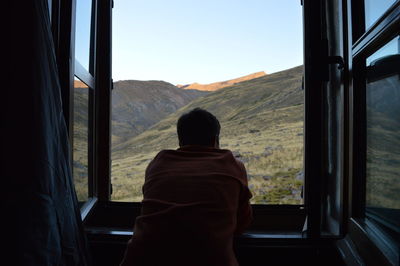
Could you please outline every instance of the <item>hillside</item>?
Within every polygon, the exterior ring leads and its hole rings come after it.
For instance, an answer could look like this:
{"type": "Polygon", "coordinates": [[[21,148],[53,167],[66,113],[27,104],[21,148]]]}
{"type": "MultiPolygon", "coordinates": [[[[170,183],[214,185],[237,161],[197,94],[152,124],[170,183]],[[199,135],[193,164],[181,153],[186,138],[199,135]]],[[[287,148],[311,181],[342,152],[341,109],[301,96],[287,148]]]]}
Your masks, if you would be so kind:
{"type": "Polygon", "coordinates": [[[196,98],[207,94],[207,92],[192,90],[184,90],[164,81],[149,81],[126,80],[114,82],[114,88],[112,92],[112,137],[113,145],[120,143],[141,133],[151,126],[183,106],[187,104],[196,98]]]}
{"type": "Polygon", "coordinates": [[[139,135],[113,147],[112,178],[114,192],[112,196],[114,200],[140,200],[144,173],[146,166],[159,150],[167,148],[177,149],[176,122],[180,115],[196,107],[204,108],[215,114],[220,121],[222,126],[220,143],[222,148],[231,149],[237,157],[244,162],[248,172],[249,186],[254,195],[252,202],[257,203],[282,204],[301,204],[300,194],[302,182],[303,138],[303,92],[301,88],[302,66],[294,68],[242,82],[226,87],[195,100],[165,118],[139,135]]]}
{"type": "Polygon", "coordinates": [[[88,95],[89,90],[87,86],[82,82],[78,80],[74,80],[74,108],[73,139],[73,169],[74,183],[75,183],[78,200],[82,200],[83,201],[87,199],[88,183],[88,116],[89,112],[88,108],[89,94],[88,95]]]}
{"type": "MultiPolygon", "coordinates": [[[[196,98],[207,94],[207,92],[180,89],[169,83],[161,81],[144,81],[129,80],[114,82],[114,88],[112,92],[112,145],[115,145],[124,140],[129,139],[141,133],[151,126],[196,98]]],[[[84,200],[87,196],[88,154],[88,98],[89,100],[88,88],[84,83],[79,80],[74,80],[74,122],[73,127],[74,131],[73,150],[73,171],[77,194],[79,200],[84,200]]]]}
{"type": "Polygon", "coordinates": [[[259,72],[258,72],[241,77],[225,81],[220,82],[216,82],[208,84],[203,84],[195,83],[184,85],[177,85],[177,87],[185,89],[185,90],[192,89],[203,91],[215,91],[222,88],[226,87],[231,86],[237,83],[253,79],[264,76],[267,74],[263,71],[259,72]]]}
{"type": "Polygon", "coordinates": [[[389,209],[400,209],[400,184],[399,179],[400,157],[400,106],[399,79],[397,74],[380,80],[368,83],[367,92],[367,157],[366,172],[367,176],[366,193],[366,206],[378,209],[386,208],[389,209]]]}

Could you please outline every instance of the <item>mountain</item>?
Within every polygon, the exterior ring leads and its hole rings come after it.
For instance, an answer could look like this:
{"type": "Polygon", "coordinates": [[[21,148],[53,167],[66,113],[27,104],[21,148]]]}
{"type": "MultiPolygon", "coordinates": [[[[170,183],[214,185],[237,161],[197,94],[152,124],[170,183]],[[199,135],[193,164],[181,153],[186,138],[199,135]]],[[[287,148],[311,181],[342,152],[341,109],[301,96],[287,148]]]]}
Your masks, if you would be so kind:
{"type": "Polygon", "coordinates": [[[196,98],[207,94],[207,92],[192,90],[184,90],[164,81],[149,81],[125,80],[115,82],[112,94],[112,135],[113,145],[135,136],[139,134],[168,115],[174,112],[181,107],[187,104],[196,98]]]}
{"type": "Polygon", "coordinates": [[[87,195],[88,181],[87,177],[88,173],[88,123],[89,111],[88,107],[89,99],[89,87],[79,80],[74,80],[74,98],[73,103],[74,108],[73,125],[73,173],[77,196],[79,200],[83,201],[87,200],[87,195]]]}
{"type": "Polygon", "coordinates": [[[258,72],[241,77],[238,78],[225,81],[212,83],[208,84],[203,84],[195,83],[184,85],[177,85],[177,87],[185,89],[194,89],[202,91],[215,91],[225,87],[231,86],[237,83],[265,76],[267,74],[263,71],[259,72],[258,72]]]}
{"type": "MultiPolygon", "coordinates": [[[[112,146],[116,145],[141,133],[151,126],[191,101],[208,93],[207,92],[192,90],[184,90],[164,81],[148,81],[127,80],[114,82],[114,88],[112,92],[112,146]]],[[[74,122],[73,127],[74,131],[73,150],[73,166],[74,180],[79,201],[80,200],[85,200],[87,193],[88,155],[88,122],[89,112],[88,108],[89,102],[89,90],[87,86],[79,80],[74,80],[74,122]]]]}
{"type": "Polygon", "coordinates": [[[87,127],[88,111],[89,89],[87,85],[81,81],[79,80],[74,80],[74,122],[77,126],[82,127],[87,127]]]}
{"type": "Polygon", "coordinates": [[[371,82],[367,83],[366,93],[367,143],[367,160],[366,169],[367,173],[366,192],[366,206],[374,208],[375,210],[390,209],[400,209],[400,184],[398,175],[400,168],[400,108],[399,104],[400,100],[400,95],[399,91],[400,81],[398,75],[393,75],[371,82]]]}
{"type": "Polygon", "coordinates": [[[248,173],[249,186],[254,196],[252,203],[285,204],[302,204],[300,196],[303,172],[303,129],[304,97],[301,84],[303,71],[302,65],[287,70],[263,76],[220,89],[198,98],[166,117],[137,136],[114,146],[112,152],[112,166],[113,200],[142,200],[141,188],[143,184],[144,171],[148,164],[161,149],[174,149],[178,147],[176,131],[176,123],[180,115],[196,107],[201,107],[213,113],[221,123],[221,134],[220,138],[221,148],[227,148],[233,151],[236,157],[244,162],[248,173]]]}

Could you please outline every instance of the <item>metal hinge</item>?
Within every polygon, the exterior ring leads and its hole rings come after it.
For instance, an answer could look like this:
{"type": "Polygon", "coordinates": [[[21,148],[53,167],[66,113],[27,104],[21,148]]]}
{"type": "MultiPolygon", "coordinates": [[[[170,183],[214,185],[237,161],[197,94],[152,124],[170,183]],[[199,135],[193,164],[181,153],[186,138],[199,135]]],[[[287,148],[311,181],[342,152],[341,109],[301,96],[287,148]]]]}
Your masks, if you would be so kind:
{"type": "Polygon", "coordinates": [[[329,65],[333,64],[337,64],[338,66],[337,70],[343,70],[345,65],[343,57],[339,56],[329,56],[329,42],[327,39],[323,39],[321,42],[322,49],[321,50],[322,54],[322,58],[325,58],[322,63],[324,64],[323,71],[323,80],[328,81],[329,81],[329,65]]]}
{"type": "Polygon", "coordinates": [[[338,69],[340,70],[344,69],[344,61],[343,57],[339,56],[328,56],[327,61],[328,64],[338,64],[338,69]]]}

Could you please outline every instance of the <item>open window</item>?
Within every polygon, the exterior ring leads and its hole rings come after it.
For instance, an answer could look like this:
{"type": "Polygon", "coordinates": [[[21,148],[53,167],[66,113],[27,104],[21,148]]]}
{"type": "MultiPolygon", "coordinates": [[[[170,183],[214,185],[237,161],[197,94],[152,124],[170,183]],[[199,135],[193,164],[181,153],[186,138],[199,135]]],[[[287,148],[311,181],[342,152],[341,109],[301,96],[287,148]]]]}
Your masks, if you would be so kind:
{"type": "Polygon", "coordinates": [[[399,99],[399,54],[400,50],[399,25],[400,1],[367,1],[353,1],[349,7],[349,12],[353,17],[352,23],[353,31],[349,36],[350,41],[352,79],[350,85],[349,113],[350,125],[349,137],[350,149],[349,153],[352,164],[349,170],[349,176],[353,182],[350,188],[350,213],[349,234],[354,239],[363,239],[362,245],[373,247],[374,253],[374,258],[362,251],[362,255],[377,263],[391,263],[395,265],[399,260],[399,212],[400,192],[398,171],[399,167],[399,140],[398,135],[399,99]]]}
{"type": "Polygon", "coordinates": [[[304,178],[303,164],[304,120],[304,91],[302,87],[303,70],[301,5],[297,2],[288,3],[234,3],[216,4],[212,1],[184,4],[176,2],[140,3],[118,2],[113,9],[113,71],[111,151],[112,163],[111,179],[112,189],[111,200],[121,202],[141,202],[146,167],[161,149],[178,149],[176,122],[180,115],[196,107],[201,107],[215,114],[221,123],[220,146],[232,150],[234,155],[246,165],[249,187],[253,195],[251,203],[261,205],[303,205],[302,193],[304,178]],[[291,36],[278,34],[282,31],[290,32],[291,36]],[[268,27],[275,22],[280,23],[278,27],[268,27]],[[280,18],[287,15],[288,22],[280,18]]]}
{"type": "Polygon", "coordinates": [[[79,201],[83,207],[93,204],[91,202],[95,200],[95,194],[94,189],[95,185],[94,170],[94,143],[95,139],[94,128],[95,123],[94,115],[96,88],[94,74],[95,53],[94,55],[96,22],[95,19],[96,1],[87,1],[77,0],[72,4],[71,29],[72,27],[71,50],[73,53],[73,73],[74,75],[72,88],[70,94],[73,98],[69,107],[72,114],[70,122],[72,124],[72,131],[70,134],[70,140],[72,144],[72,168],[76,193],[79,201]]]}
{"type": "Polygon", "coordinates": [[[145,169],[160,149],[176,149],[178,145],[176,131],[176,121],[181,114],[195,107],[202,107],[214,113],[222,122],[221,147],[231,149],[237,158],[243,161],[248,171],[249,186],[254,196],[252,202],[257,217],[253,229],[259,231],[268,227],[274,230],[292,231],[299,237],[303,228],[305,217],[304,199],[304,113],[302,7],[298,2],[287,5],[258,4],[232,3],[227,6],[206,2],[181,6],[177,3],[163,3],[155,8],[154,3],[124,3],[115,3],[113,10],[113,85],[111,107],[111,172],[110,181],[112,188],[111,205],[118,206],[125,202],[140,208],[145,169]],[[292,33],[278,37],[279,27],[264,27],[272,24],[278,20],[283,30],[292,33]],[[275,212],[275,222],[268,221],[268,217],[275,212]],[[291,23],[285,21],[284,16],[291,16],[291,23]],[[237,20],[241,13],[245,18],[237,20]],[[278,46],[284,46],[278,53],[278,46]]]}
{"type": "Polygon", "coordinates": [[[109,152],[100,152],[100,150],[108,147],[107,142],[108,132],[100,129],[100,127],[104,128],[103,121],[107,124],[107,119],[98,119],[106,116],[107,108],[104,92],[111,89],[111,82],[107,83],[107,79],[111,80],[110,71],[107,67],[107,56],[98,56],[104,53],[109,45],[101,41],[106,39],[111,40],[107,37],[107,22],[103,19],[98,22],[100,15],[107,10],[111,13],[111,1],[108,8],[106,3],[93,0],[89,1],[79,0],[70,1],[52,0],[49,4],[53,37],[55,47],[60,81],[64,115],[67,126],[71,148],[71,167],[77,196],[81,206],[81,212],[83,220],[96,204],[97,199],[108,192],[104,192],[104,187],[100,184],[103,179],[99,178],[99,173],[106,173],[107,163],[102,163],[103,155],[109,152]]]}
{"type": "MultiPolygon", "coordinates": [[[[64,89],[64,101],[68,102],[67,119],[72,137],[75,124],[76,132],[84,128],[76,123],[83,121],[88,125],[84,134],[87,143],[82,144],[82,138],[76,136],[74,158],[81,158],[74,161],[78,193],[82,191],[95,201],[85,206],[93,207],[98,198],[98,208],[115,208],[124,212],[122,206],[129,206],[136,211],[125,210],[132,215],[120,214],[121,219],[116,218],[113,227],[123,224],[133,224],[134,216],[139,212],[144,169],[157,151],[163,148],[177,148],[174,126],[177,116],[192,107],[199,105],[221,116],[223,128],[221,139],[222,146],[231,149],[239,159],[243,160],[248,170],[250,187],[254,195],[255,220],[253,229],[259,231],[268,228],[278,231],[292,231],[299,238],[303,229],[320,231],[323,194],[315,191],[321,191],[322,183],[324,156],[320,149],[325,136],[320,131],[325,120],[317,115],[324,112],[321,91],[326,73],[321,70],[326,62],[319,57],[321,36],[315,34],[325,26],[321,22],[323,6],[309,6],[306,0],[303,6],[305,66],[297,66],[302,60],[293,65],[271,74],[257,73],[248,77],[208,84],[208,87],[219,86],[225,87],[215,92],[194,90],[202,84],[192,84],[176,86],[158,81],[147,82],[118,81],[111,83],[111,22],[112,2],[84,1],[75,0],[60,14],[71,21],[72,36],[62,35],[64,23],[54,27],[54,32],[71,40],[70,47],[71,54],[66,55],[74,58],[73,70],[61,71],[60,76],[68,76],[69,90],[64,89]],[[161,99],[162,95],[156,90],[160,87],[182,94],[177,97],[179,104],[174,103],[169,95],[161,99]],[[149,102],[137,101],[141,96],[128,90],[130,86],[141,87],[149,102]],[[81,90],[88,91],[83,113],[78,110],[82,104],[78,99],[81,90]],[[145,104],[161,103],[165,105],[165,109],[150,110],[145,104]],[[87,157],[87,172],[82,165],[82,149],[87,157]],[[87,181],[79,181],[81,177],[87,174],[87,181]],[[130,217],[128,222],[122,222],[123,217],[130,217]],[[81,81],[72,82],[74,75],[81,81]],[[86,115],[86,120],[81,120],[82,113],[86,115]],[[138,203],[120,203],[133,200],[138,203]],[[149,115],[150,119],[143,119],[143,115],[149,115]],[[303,226],[307,215],[307,226],[303,226]],[[81,86],[74,89],[72,84],[81,86]],[[69,104],[76,101],[75,106],[69,104]]],[[[288,35],[293,43],[287,40],[276,40],[293,48],[294,42],[301,51],[301,36],[288,35]]],[[[264,17],[264,12],[252,6],[249,10],[260,16],[253,19],[256,24],[264,17]]],[[[302,7],[299,3],[292,3],[299,20],[296,25],[301,30],[302,21],[298,15],[302,7]]],[[[335,156],[340,156],[336,151],[337,143],[331,143],[332,154],[329,160],[336,162],[335,156]]],[[[146,45],[136,50],[134,46],[128,48],[146,56],[146,45]]],[[[136,66],[132,58],[132,68],[139,69],[145,64],[136,66]]],[[[131,31],[140,30],[140,20],[131,31]]],[[[209,51],[221,44],[216,41],[209,51]]],[[[125,35],[115,35],[114,42],[125,35]]],[[[55,1],[54,6],[67,3],[55,1]]],[[[157,36],[147,35],[151,38],[157,40],[157,36]]],[[[339,127],[334,134],[341,134],[339,127]]],[[[59,41],[60,51],[64,43],[59,41]]],[[[288,47],[288,53],[280,57],[290,56],[288,47]]],[[[235,50],[237,54],[245,51],[235,50]]],[[[326,127],[336,127],[332,124],[326,127]]]]}
{"type": "MultiPolygon", "coordinates": [[[[118,76],[117,63],[111,61],[112,51],[116,60],[123,61],[137,73],[146,68],[168,69],[174,67],[160,63],[170,53],[190,55],[174,46],[182,36],[168,43],[160,37],[173,33],[148,19],[131,25],[119,20],[118,2],[114,12],[114,35],[112,35],[112,1],[85,1],[92,6],[80,6],[80,1],[52,0],[52,24],[59,65],[64,111],[73,147],[77,148],[73,158],[87,158],[87,171],[84,163],[77,160],[75,173],[80,177],[87,175],[87,186],[84,179],[76,179],[77,189],[83,183],[83,195],[89,199],[81,208],[90,237],[116,237],[125,241],[132,233],[132,225],[140,211],[141,189],[144,169],[159,149],[177,147],[174,126],[178,115],[198,105],[216,113],[226,130],[221,137],[222,146],[233,150],[238,158],[245,162],[249,175],[249,182],[254,194],[253,206],[255,217],[251,230],[240,239],[250,245],[269,239],[294,238],[306,241],[332,241],[349,235],[354,239],[368,238],[381,257],[394,261],[398,255],[395,250],[398,239],[398,163],[398,113],[399,1],[346,0],[302,1],[303,15],[303,40],[292,41],[290,32],[285,44],[302,46],[297,42],[303,42],[303,66],[271,74],[254,76],[246,81],[234,79],[242,75],[232,75],[201,82],[208,85],[192,83],[199,80],[169,80],[163,76],[118,76]],[[122,50],[112,50],[112,42],[124,42],[126,35],[119,31],[128,26],[138,39],[125,49],[134,51],[136,58],[123,57],[122,50]],[[192,90],[197,88],[219,86],[215,81],[227,81],[225,88],[213,92],[192,90]],[[179,93],[179,105],[157,89],[168,87],[170,93],[179,93]],[[150,59],[150,54],[145,51],[152,51],[160,57],[147,65],[139,58],[150,59]],[[132,93],[132,86],[143,91],[142,95],[132,93]],[[74,139],[74,126],[83,133],[74,139]],[[153,26],[155,31],[144,31],[145,26],[153,26]],[[112,62],[115,68],[113,83],[111,77],[112,62]],[[78,126],[78,121],[86,121],[87,127],[78,126]],[[154,43],[143,43],[143,38],[150,38],[154,43]],[[86,31],[82,40],[77,29],[86,31]],[[83,112],[78,112],[82,102],[86,104],[83,112]],[[244,95],[245,90],[253,90],[254,94],[244,95]],[[165,108],[157,109],[162,103],[165,108]],[[155,52],[160,47],[162,53],[155,52]]],[[[146,9],[141,3],[135,18],[144,20],[147,14],[159,15],[161,8],[146,9]]],[[[199,37],[196,41],[214,47],[219,38],[209,42],[199,37]]],[[[251,34],[262,34],[249,30],[245,38],[238,38],[243,42],[251,40],[251,34]]],[[[197,29],[187,19],[185,23],[180,20],[182,27],[197,29]]],[[[243,72],[242,76],[265,69],[255,69],[243,72]]],[[[239,42],[231,41],[232,47],[240,47],[239,42]]],[[[226,57],[227,67],[235,63],[226,57]]],[[[174,57],[181,64],[186,58],[174,57]]],[[[267,10],[262,10],[262,15],[258,19],[264,18],[267,10]]],[[[218,70],[201,66],[211,72],[218,70]]]]}

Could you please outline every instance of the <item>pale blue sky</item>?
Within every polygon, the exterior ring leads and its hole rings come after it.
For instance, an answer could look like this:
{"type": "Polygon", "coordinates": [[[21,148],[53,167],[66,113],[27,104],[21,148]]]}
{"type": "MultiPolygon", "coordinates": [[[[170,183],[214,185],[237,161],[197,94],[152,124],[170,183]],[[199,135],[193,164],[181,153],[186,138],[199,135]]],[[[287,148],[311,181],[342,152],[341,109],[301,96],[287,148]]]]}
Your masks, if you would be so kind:
{"type": "Polygon", "coordinates": [[[194,82],[207,83],[234,78],[259,71],[271,73],[302,64],[303,60],[302,21],[302,9],[299,0],[114,0],[113,19],[113,81],[127,79],[150,80],[163,80],[176,84],[185,84],[194,82]]]}

